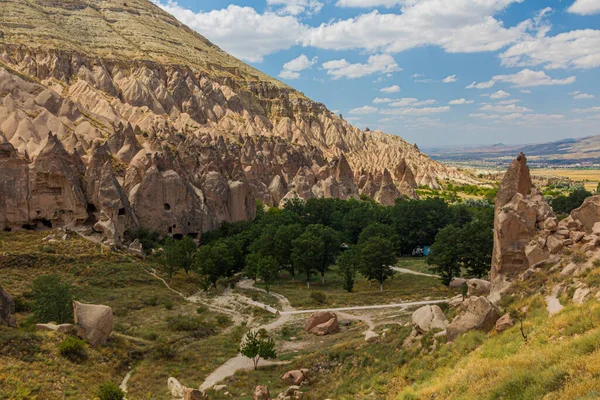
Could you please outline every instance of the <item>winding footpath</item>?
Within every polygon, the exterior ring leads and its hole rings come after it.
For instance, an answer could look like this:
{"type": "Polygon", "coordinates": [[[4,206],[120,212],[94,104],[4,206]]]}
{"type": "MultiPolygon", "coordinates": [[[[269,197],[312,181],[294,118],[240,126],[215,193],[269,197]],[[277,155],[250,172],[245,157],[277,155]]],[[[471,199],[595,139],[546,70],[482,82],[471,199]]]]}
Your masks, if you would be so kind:
{"type": "MultiPolygon", "coordinates": [[[[337,312],[343,319],[358,320],[364,322],[370,331],[376,328],[371,318],[367,316],[358,316],[344,313],[348,311],[375,310],[379,309],[400,308],[404,309],[416,306],[445,303],[450,299],[427,300],[423,301],[376,305],[305,310],[298,310],[291,306],[289,299],[282,295],[271,291],[269,294],[277,298],[280,304],[281,311],[269,305],[255,301],[245,296],[236,294],[234,297],[229,290],[225,294],[226,300],[261,308],[277,316],[275,321],[259,326],[253,329],[264,329],[271,332],[287,323],[293,316],[318,312],[337,312]]],[[[203,391],[211,388],[220,382],[242,370],[250,370],[254,368],[253,361],[239,354],[235,357],[231,358],[211,373],[199,387],[203,391]]],[[[189,302],[203,304],[216,311],[233,316],[236,323],[245,322],[249,324],[252,320],[236,311],[201,300],[200,294],[187,297],[174,289],[161,277],[155,271],[144,268],[147,273],[159,280],[170,290],[189,302]]],[[[243,280],[238,283],[238,287],[267,293],[264,289],[256,287],[254,280],[243,280]]],[[[392,267],[397,272],[421,276],[438,277],[435,275],[427,274],[402,268],[392,267]]],[[[265,366],[287,364],[291,361],[278,361],[260,360],[259,366],[265,366]]],[[[127,382],[131,376],[131,370],[122,382],[121,387],[125,393],[127,390],[127,382]]]]}

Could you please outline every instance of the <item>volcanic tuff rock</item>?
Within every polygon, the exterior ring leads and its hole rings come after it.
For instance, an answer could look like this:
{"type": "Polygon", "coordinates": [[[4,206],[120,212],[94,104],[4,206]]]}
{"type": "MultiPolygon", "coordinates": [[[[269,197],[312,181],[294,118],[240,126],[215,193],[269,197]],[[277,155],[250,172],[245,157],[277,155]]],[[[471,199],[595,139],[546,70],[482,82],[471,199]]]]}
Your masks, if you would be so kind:
{"type": "Polygon", "coordinates": [[[342,118],[285,85],[236,60],[146,0],[88,0],[52,2],[37,0],[3,0],[0,20],[0,190],[0,229],[13,229],[40,224],[58,226],[87,224],[101,233],[108,242],[118,244],[140,226],[167,234],[195,236],[224,222],[253,218],[257,199],[268,205],[278,205],[290,198],[332,197],[344,199],[364,194],[391,205],[398,196],[416,197],[416,185],[439,187],[439,181],[473,182],[470,178],[431,159],[399,137],[353,127],[342,118]]]}

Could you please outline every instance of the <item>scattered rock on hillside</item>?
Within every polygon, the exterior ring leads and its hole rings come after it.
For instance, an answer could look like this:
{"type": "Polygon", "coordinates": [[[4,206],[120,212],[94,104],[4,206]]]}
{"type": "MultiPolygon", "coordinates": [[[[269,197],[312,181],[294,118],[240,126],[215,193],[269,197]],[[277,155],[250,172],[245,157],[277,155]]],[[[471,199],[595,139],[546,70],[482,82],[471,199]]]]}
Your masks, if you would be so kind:
{"type": "Polygon", "coordinates": [[[466,283],[467,280],[463,278],[454,278],[450,283],[449,287],[453,289],[457,289],[461,287],[462,287],[462,285],[466,283]]]}
{"type": "Polygon", "coordinates": [[[184,395],[184,392],[185,388],[176,378],[170,377],[167,382],[169,390],[173,399],[182,399],[184,395]]]}
{"type": "Polygon", "coordinates": [[[144,257],[145,255],[142,244],[139,240],[140,239],[135,239],[129,246],[129,252],[134,255],[141,257],[144,257]]]}
{"type": "Polygon", "coordinates": [[[277,400],[296,400],[302,398],[302,392],[300,391],[300,387],[296,385],[293,385],[281,393],[277,396],[277,400]]]}
{"type": "Polygon", "coordinates": [[[510,314],[508,313],[507,313],[501,317],[496,321],[495,328],[498,333],[500,333],[508,329],[513,326],[514,326],[514,321],[510,314]]]}
{"type": "Polygon", "coordinates": [[[420,308],[413,313],[411,319],[415,328],[420,333],[425,333],[433,329],[445,330],[448,325],[448,320],[439,306],[435,305],[427,305],[420,308]]]}
{"type": "Polygon", "coordinates": [[[10,327],[16,327],[15,306],[14,297],[0,287],[0,325],[4,325],[10,327]]]}
{"type": "Polygon", "coordinates": [[[258,385],[257,387],[256,385],[253,395],[253,400],[271,400],[270,395],[268,387],[264,385],[258,385]]]}
{"type": "Polygon", "coordinates": [[[370,330],[366,332],[365,337],[365,341],[368,343],[374,343],[378,341],[380,337],[380,335],[370,330]]]}
{"type": "Polygon", "coordinates": [[[339,330],[338,319],[336,314],[331,312],[316,312],[311,315],[306,322],[304,328],[305,331],[321,336],[336,332],[339,330]]]}
{"type": "Polygon", "coordinates": [[[294,370],[286,372],[283,376],[282,379],[286,384],[295,385],[299,385],[307,379],[309,374],[309,370],[307,369],[302,369],[298,370],[294,370]]]}
{"type": "Polygon", "coordinates": [[[77,335],[93,346],[101,345],[106,343],[113,328],[113,313],[110,307],[103,305],[97,305],[85,304],[75,301],[73,303],[75,324],[77,328],[77,335]]]}
{"type": "Polygon", "coordinates": [[[587,287],[583,286],[578,288],[577,288],[574,293],[573,298],[572,300],[574,304],[578,305],[583,304],[591,292],[591,290],[587,287]]]}
{"type": "Polygon", "coordinates": [[[498,310],[486,297],[470,297],[465,300],[461,306],[462,312],[453,319],[446,329],[448,341],[452,341],[458,336],[471,330],[480,330],[484,332],[488,332],[494,328],[496,321],[501,317],[498,310]]]}
{"type": "Polygon", "coordinates": [[[208,396],[206,395],[201,391],[197,389],[190,388],[186,388],[185,387],[184,392],[183,400],[209,400],[208,396]]]}
{"type": "Polygon", "coordinates": [[[46,323],[48,324],[36,324],[36,331],[52,331],[60,333],[69,334],[75,331],[75,326],[72,324],[62,324],[58,325],[50,323],[46,323]]]}
{"type": "Polygon", "coordinates": [[[471,297],[474,296],[486,296],[490,294],[491,285],[488,281],[480,279],[469,279],[467,281],[468,289],[467,296],[471,297]]]}

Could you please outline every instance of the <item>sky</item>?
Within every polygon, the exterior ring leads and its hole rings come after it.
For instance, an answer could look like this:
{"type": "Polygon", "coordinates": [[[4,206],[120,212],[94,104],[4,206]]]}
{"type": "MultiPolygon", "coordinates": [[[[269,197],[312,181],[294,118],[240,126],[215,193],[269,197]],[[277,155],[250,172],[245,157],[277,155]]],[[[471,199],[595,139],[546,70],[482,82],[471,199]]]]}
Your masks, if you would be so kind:
{"type": "Polygon", "coordinates": [[[600,134],[600,0],[152,0],[158,5],[229,53],[268,74],[277,78],[334,111],[356,126],[398,135],[423,147],[466,145],[537,143],[600,134]]]}

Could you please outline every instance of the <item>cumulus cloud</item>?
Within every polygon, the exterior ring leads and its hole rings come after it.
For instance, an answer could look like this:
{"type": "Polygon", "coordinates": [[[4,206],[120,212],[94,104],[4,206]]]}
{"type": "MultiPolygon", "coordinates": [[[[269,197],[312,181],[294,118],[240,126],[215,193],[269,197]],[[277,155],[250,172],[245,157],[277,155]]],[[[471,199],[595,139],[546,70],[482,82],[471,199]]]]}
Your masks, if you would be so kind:
{"type": "Polygon", "coordinates": [[[527,94],[531,94],[532,92],[533,91],[526,89],[520,90],[521,93],[527,94]]]}
{"type": "Polygon", "coordinates": [[[378,97],[374,99],[373,102],[375,104],[389,103],[394,101],[393,99],[387,98],[380,98],[378,97]]]}
{"type": "Polygon", "coordinates": [[[600,106],[595,106],[597,107],[593,107],[584,109],[574,109],[573,111],[577,112],[578,113],[600,113],[600,106]]]}
{"type": "Polygon", "coordinates": [[[456,75],[452,75],[443,79],[442,82],[447,83],[452,83],[457,81],[456,75]]]}
{"type": "Polygon", "coordinates": [[[283,16],[269,12],[262,14],[257,13],[254,8],[231,5],[223,9],[196,13],[179,5],[173,1],[169,1],[165,4],[155,0],[159,6],[183,23],[206,37],[229,53],[245,61],[254,62],[262,62],[264,56],[292,47],[308,28],[292,16],[283,16]]]}
{"type": "Polygon", "coordinates": [[[490,98],[495,99],[500,99],[510,97],[510,94],[504,91],[500,90],[496,92],[495,92],[490,95],[490,98]]]}
{"type": "Polygon", "coordinates": [[[405,2],[407,0],[338,0],[335,6],[342,7],[349,7],[364,8],[379,7],[381,6],[386,7],[390,7],[394,6],[399,5],[405,2]]]}
{"type": "Polygon", "coordinates": [[[433,99],[431,99],[420,101],[416,98],[403,98],[398,100],[391,103],[390,106],[395,107],[414,107],[426,105],[431,105],[437,103],[437,101],[433,99]]]}
{"type": "Polygon", "coordinates": [[[498,82],[504,82],[513,84],[516,87],[530,87],[548,85],[562,85],[571,84],[576,81],[576,77],[573,76],[562,79],[554,79],[549,76],[543,71],[534,71],[529,69],[525,69],[515,74],[509,75],[498,75],[493,77],[490,81],[478,83],[474,82],[465,88],[470,89],[484,89],[493,87],[498,82]]]}
{"type": "Polygon", "coordinates": [[[459,105],[472,104],[475,102],[472,100],[467,100],[463,98],[459,99],[453,100],[448,103],[451,105],[459,105]]]}
{"type": "Polygon", "coordinates": [[[591,99],[595,98],[595,96],[591,94],[583,93],[579,91],[575,91],[568,94],[573,97],[575,99],[591,99]]]}
{"type": "Polygon", "coordinates": [[[313,66],[317,62],[318,58],[314,56],[311,60],[306,55],[302,54],[300,56],[284,64],[283,68],[279,75],[279,77],[286,79],[298,79],[300,76],[300,72],[313,66]]]}
{"type": "Polygon", "coordinates": [[[509,100],[505,100],[497,102],[497,104],[502,105],[506,105],[515,104],[521,101],[522,100],[515,99],[511,99],[509,100]]]}
{"type": "MultiPolygon", "coordinates": [[[[524,0],[482,0],[476,1],[454,0],[430,0],[408,1],[400,1],[401,13],[381,13],[377,10],[348,19],[329,21],[309,30],[303,37],[302,43],[307,46],[337,50],[360,49],[393,53],[428,45],[439,46],[450,53],[467,52],[495,51],[516,42],[536,26],[532,20],[526,20],[516,26],[507,28],[493,16],[502,11],[512,3],[522,2],[524,0]]],[[[376,4],[384,1],[372,1],[344,0],[342,4],[376,4]]]]}
{"type": "Polygon", "coordinates": [[[334,79],[339,79],[343,77],[350,78],[358,78],[377,73],[384,73],[388,74],[394,72],[402,70],[391,55],[387,54],[371,55],[365,64],[358,63],[352,64],[344,59],[338,60],[334,60],[323,63],[322,66],[334,79]]]}
{"type": "MultiPolygon", "coordinates": [[[[501,65],[509,67],[522,67],[543,65],[547,69],[564,69],[571,68],[588,69],[600,67],[600,30],[584,29],[586,30],[575,30],[548,37],[531,36],[513,45],[500,55],[501,65]]],[[[600,0],[595,2],[600,6],[600,0]]]]}
{"type": "Polygon", "coordinates": [[[555,123],[556,121],[560,121],[564,119],[564,115],[558,114],[525,114],[518,112],[503,115],[497,114],[492,114],[474,113],[469,115],[469,117],[495,121],[508,121],[519,125],[555,123]]]}
{"type": "Polygon", "coordinates": [[[591,15],[600,13],[600,2],[597,0],[577,0],[566,10],[570,13],[582,15],[591,15]]]}
{"type": "Polygon", "coordinates": [[[392,85],[394,86],[386,87],[382,88],[380,91],[384,93],[396,93],[401,91],[401,88],[397,85],[392,85]]]}
{"type": "Polygon", "coordinates": [[[380,111],[381,114],[390,115],[427,115],[431,114],[442,113],[450,111],[450,106],[443,106],[441,107],[435,107],[413,108],[415,107],[406,108],[384,109],[380,111]]]}
{"type": "Polygon", "coordinates": [[[357,115],[371,114],[375,113],[379,110],[375,107],[366,105],[366,106],[355,108],[349,111],[349,114],[359,114],[357,115]]]}
{"type": "Polygon", "coordinates": [[[305,12],[311,13],[318,13],[322,9],[323,5],[322,1],[314,0],[267,0],[267,5],[276,6],[282,6],[276,12],[283,15],[287,14],[292,15],[297,15],[301,14],[305,12]]]}
{"type": "Polygon", "coordinates": [[[514,105],[516,104],[510,104],[506,105],[502,104],[486,104],[478,109],[481,111],[487,111],[499,113],[520,113],[529,112],[533,110],[531,110],[525,107],[514,105]]]}

